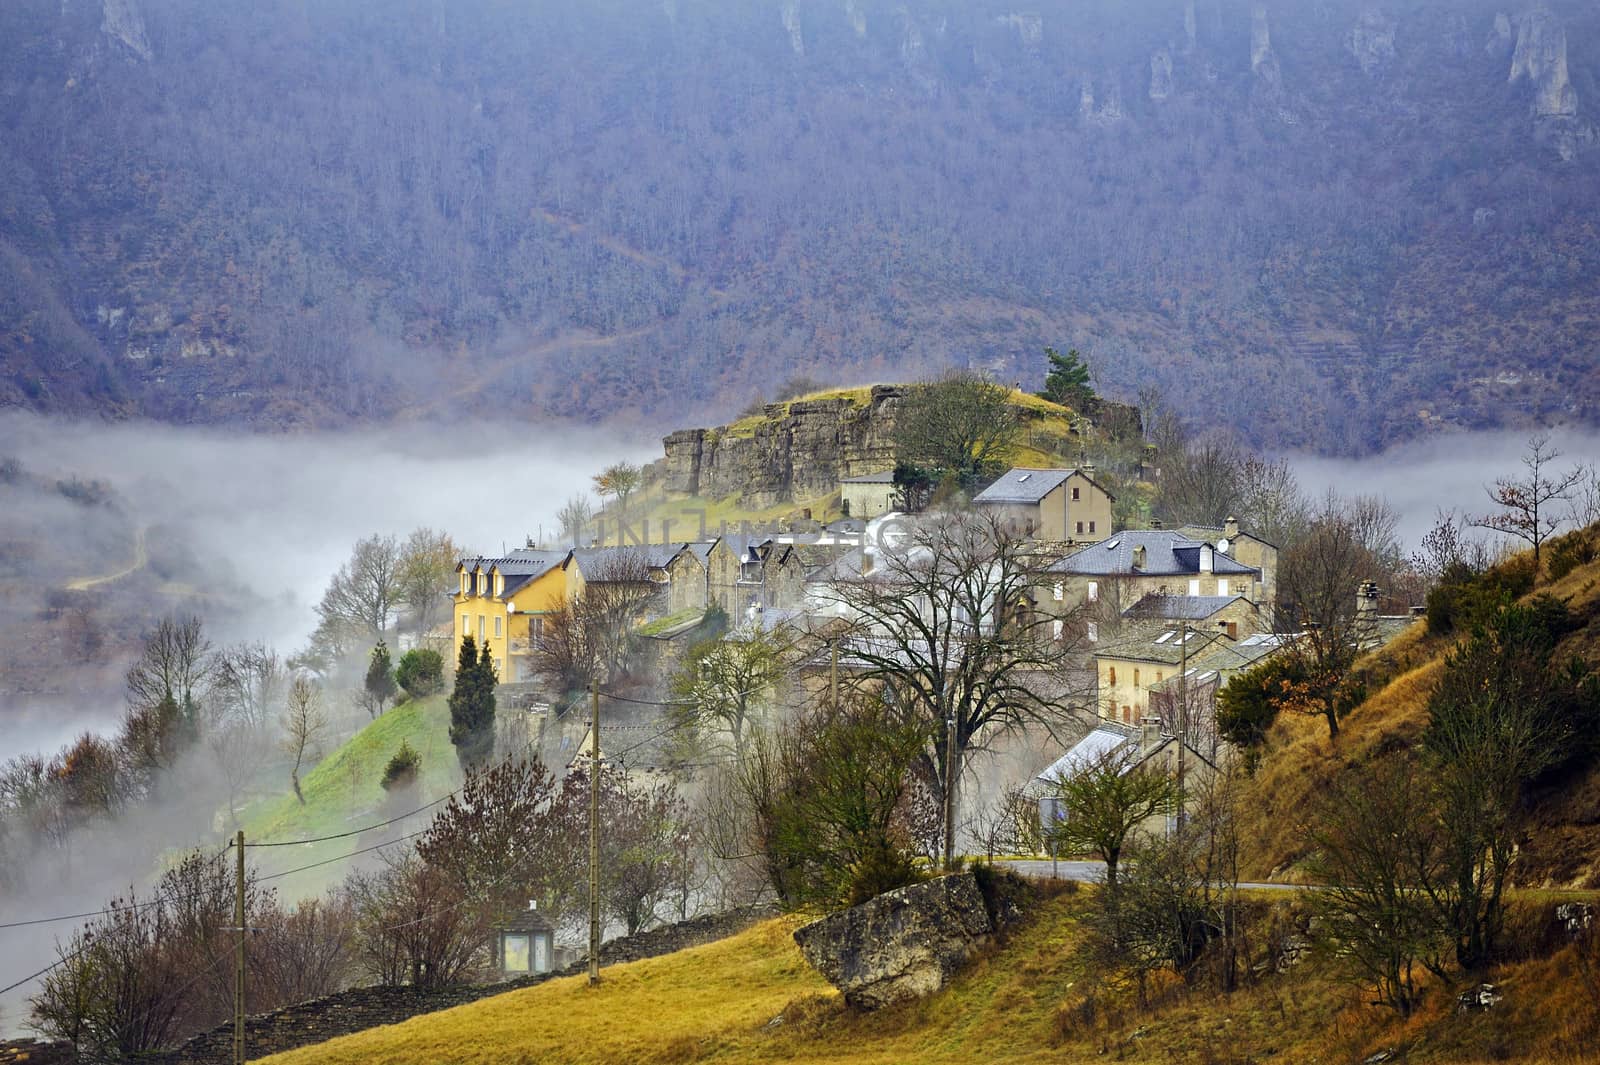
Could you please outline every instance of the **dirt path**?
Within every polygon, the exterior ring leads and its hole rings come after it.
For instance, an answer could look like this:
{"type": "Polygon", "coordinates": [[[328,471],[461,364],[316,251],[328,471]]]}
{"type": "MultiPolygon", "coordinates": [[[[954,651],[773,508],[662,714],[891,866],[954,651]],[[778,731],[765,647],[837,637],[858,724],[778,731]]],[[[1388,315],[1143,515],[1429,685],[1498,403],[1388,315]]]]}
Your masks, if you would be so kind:
{"type": "Polygon", "coordinates": [[[136,533],[134,560],[131,565],[115,573],[94,577],[80,577],[69,582],[65,587],[70,591],[84,591],[99,585],[117,581],[134,573],[143,568],[148,562],[148,557],[145,538],[146,531],[142,526],[136,533]]]}

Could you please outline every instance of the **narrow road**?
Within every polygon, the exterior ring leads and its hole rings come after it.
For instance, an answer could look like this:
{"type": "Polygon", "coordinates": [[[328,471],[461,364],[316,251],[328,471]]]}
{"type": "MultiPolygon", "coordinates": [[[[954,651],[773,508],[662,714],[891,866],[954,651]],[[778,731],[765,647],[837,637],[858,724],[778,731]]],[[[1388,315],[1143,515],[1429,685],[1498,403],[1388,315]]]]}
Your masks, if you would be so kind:
{"type": "Polygon", "coordinates": [[[147,564],[148,560],[144,528],[140,527],[136,534],[134,559],[131,565],[115,573],[96,577],[80,577],[69,582],[65,587],[70,591],[84,591],[99,585],[119,580],[136,572],[147,564]]]}
{"type": "MultiPolygon", "coordinates": [[[[1047,859],[998,860],[997,864],[1013,870],[1025,876],[1040,878],[1051,878],[1053,874],[1060,879],[1088,882],[1100,882],[1104,876],[1104,863],[1097,861],[1064,860],[1054,863],[1047,859]]],[[[1242,882],[1237,886],[1243,889],[1286,891],[1303,891],[1311,889],[1309,885],[1269,882],[1242,882]]]]}

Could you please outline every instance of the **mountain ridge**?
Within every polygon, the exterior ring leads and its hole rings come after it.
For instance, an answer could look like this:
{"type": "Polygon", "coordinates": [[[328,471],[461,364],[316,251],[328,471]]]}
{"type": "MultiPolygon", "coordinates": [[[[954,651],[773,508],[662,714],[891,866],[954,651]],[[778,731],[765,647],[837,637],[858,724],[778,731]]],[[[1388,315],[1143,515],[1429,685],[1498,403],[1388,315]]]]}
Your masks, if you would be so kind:
{"type": "Polygon", "coordinates": [[[0,13],[0,150],[0,402],[53,411],[290,428],[477,413],[649,425],[713,419],[796,373],[853,385],[970,363],[1007,380],[1036,380],[1045,344],[1089,351],[1108,395],[1160,386],[1192,417],[1231,425],[1253,442],[1353,455],[1445,427],[1514,427],[1589,419],[1600,404],[1593,323],[1600,314],[1591,102],[1600,98],[1600,16],[1580,5],[1322,3],[1312,8],[1232,2],[1044,4],[1023,14],[1002,3],[723,4],[716,0],[532,5],[353,2],[310,12],[291,4],[23,0],[0,13]]]}

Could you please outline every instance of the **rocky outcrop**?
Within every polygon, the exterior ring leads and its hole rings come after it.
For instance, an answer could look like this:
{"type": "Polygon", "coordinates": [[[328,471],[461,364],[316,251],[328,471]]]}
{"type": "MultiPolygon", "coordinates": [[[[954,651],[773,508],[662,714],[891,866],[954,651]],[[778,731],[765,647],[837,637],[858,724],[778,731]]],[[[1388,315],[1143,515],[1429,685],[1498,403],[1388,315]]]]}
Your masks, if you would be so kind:
{"type": "Polygon", "coordinates": [[[997,928],[973,873],[959,873],[888,892],[862,904],[802,926],[793,935],[805,958],[857,1008],[873,1009],[926,995],[941,989],[958,970],[989,941],[997,928]]]}
{"type": "Polygon", "coordinates": [[[1346,36],[1345,47],[1356,60],[1364,74],[1373,75],[1395,56],[1396,22],[1375,10],[1369,10],[1362,13],[1355,26],[1346,36]]]}
{"type": "Polygon", "coordinates": [[[1164,48],[1152,54],[1150,84],[1148,95],[1154,101],[1166,100],[1173,92],[1173,65],[1171,54],[1164,48]]]}
{"type": "Polygon", "coordinates": [[[1577,114],[1578,104],[1576,93],[1570,82],[1567,59],[1567,42],[1565,29],[1550,11],[1541,8],[1524,15],[1518,20],[1516,45],[1512,57],[1509,81],[1514,85],[1525,78],[1534,88],[1533,112],[1536,117],[1572,117],[1577,114]]]}
{"type": "Polygon", "coordinates": [[[744,506],[757,507],[829,494],[841,478],[882,471],[894,465],[893,418],[904,390],[895,386],[874,386],[864,405],[851,397],[805,400],[766,405],[763,418],[752,428],[682,429],[663,438],[664,455],[657,474],[668,492],[713,499],[737,495],[744,506]]]}

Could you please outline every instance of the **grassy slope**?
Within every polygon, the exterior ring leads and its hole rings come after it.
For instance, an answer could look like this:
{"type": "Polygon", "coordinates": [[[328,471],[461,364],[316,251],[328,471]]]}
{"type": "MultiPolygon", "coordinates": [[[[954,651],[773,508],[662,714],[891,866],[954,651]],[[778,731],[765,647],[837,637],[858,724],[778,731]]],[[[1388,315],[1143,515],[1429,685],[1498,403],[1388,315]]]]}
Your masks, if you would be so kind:
{"type": "Polygon", "coordinates": [[[1486,1053],[1535,1063],[1582,1060],[1572,1049],[1591,1033],[1592,1013],[1563,994],[1555,1004],[1574,1013],[1551,1022],[1551,980],[1566,988],[1582,988],[1568,953],[1521,965],[1502,975],[1508,1001],[1494,1016],[1456,1018],[1449,994],[1434,994],[1420,1014],[1405,1022],[1363,1004],[1359,992],[1312,963],[1228,997],[1166,984],[1151,1007],[1136,1007],[1130,989],[1113,993],[1114,1006],[1085,1021],[1077,1008],[1094,979],[1083,956],[1080,917],[1095,896],[1085,891],[1052,899],[1003,949],[971,965],[947,990],[921,1001],[871,1014],[856,1014],[804,963],[790,937],[795,918],[773,920],[720,943],[607,970],[600,988],[591,991],[582,977],[568,978],[265,1059],[275,1065],[344,1065],[380,1061],[394,1065],[564,1063],[830,1062],[854,1065],[1079,1062],[1128,1058],[1230,1065],[1359,1061],[1377,1049],[1407,1042],[1411,1061],[1485,1060],[1486,1053]]]}
{"type": "MultiPolygon", "coordinates": [[[[460,781],[458,763],[448,737],[448,715],[443,694],[397,705],[358,732],[345,743],[327,754],[301,781],[306,802],[302,805],[286,785],[283,794],[259,801],[243,811],[242,820],[247,840],[273,841],[336,834],[387,819],[453,789],[460,781]],[[404,740],[420,753],[422,768],[420,786],[403,801],[384,792],[380,784],[385,766],[404,740]]],[[[262,863],[264,873],[335,857],[376,841],[352,838],[276,851],[262,863]]],[[[290,898],[316,893],[348,871],[337,863],[277,882],[281,895],[290,898]]],[[[394,826],[399,833],[414,831],[426,823],[423,815],[394,826]]]]}
{"type": "MultiPolygon", "coordinates": [[[[1344,768],[1406,751],[1421,734],[1427,721],[1426,703],[1454,640],[1429,635],[1421,623],[1363,663],[1388,679],[1342,721],[1339,739],[1331,744],[1322,719],[1298,716],[1281,718],[1270,732],[1267,752],[1245,805],[1244,837],[1254,843],[1248,858],[1248,876],[1294,876],[1294,864],[1304,857],[1296,811],[1306,810],[1325,783],[1344,768]]],[[[1525,883],[1548,887],[1600,888],[1600,824],[1596,824],[1593,811],[1600,806],[1600,770],[1593,770],[1557,795],[1540,796],[1535,812],[1536,833],[1524,845],[1518,873],[1525,883]]],[[[1600,660],[1600,562],[1578,567],[1561,580],[1540,586],[1537,592],[1563,598],[1584,626],[1565,640],[1558,653],[1600,660]]]]}

